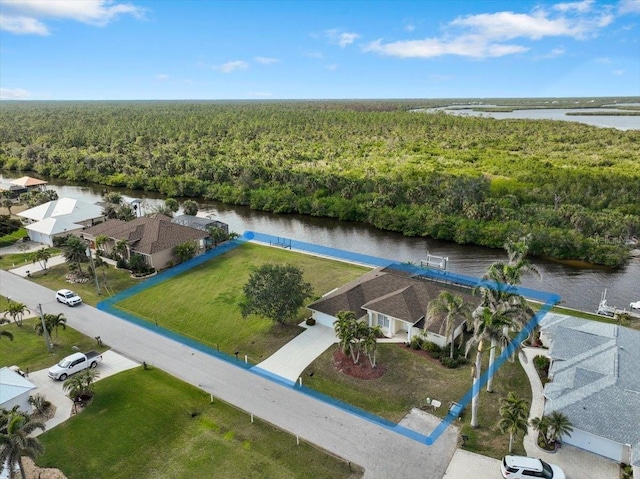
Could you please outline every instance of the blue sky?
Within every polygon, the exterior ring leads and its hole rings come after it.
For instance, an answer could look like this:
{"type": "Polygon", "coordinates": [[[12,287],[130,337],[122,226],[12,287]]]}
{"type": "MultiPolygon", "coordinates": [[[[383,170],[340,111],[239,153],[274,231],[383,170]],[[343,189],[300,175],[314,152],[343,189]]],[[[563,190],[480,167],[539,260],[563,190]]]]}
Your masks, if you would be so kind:
{"type": "Polygon", "coordinates": [[[640,96],[640,0],[584,1],[570,2],[486,1],[351,1],[67,0],[0,0],[0,99],[37,100],[222,99],[457,98],[508,97],[640,96]]]}

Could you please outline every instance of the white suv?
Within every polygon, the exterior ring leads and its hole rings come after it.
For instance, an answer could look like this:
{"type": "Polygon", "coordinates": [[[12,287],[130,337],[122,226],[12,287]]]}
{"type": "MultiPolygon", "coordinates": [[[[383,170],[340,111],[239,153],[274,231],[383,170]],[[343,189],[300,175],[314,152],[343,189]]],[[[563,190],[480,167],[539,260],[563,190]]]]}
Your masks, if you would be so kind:
{"type": "Polygon", "coordinates": [[[81,297],[72,291],[67,289],[63,289],[56,292],[56,300],[61,303],[66,304],[69,306],[74,306],[82,303],[81,297]]]}
{"type": "Polygon", "coordinates": [[[501,463],[501,470],[503,478],[512,479],[526,479],[531,478],[556,479],[567,479],[564,473],[558,466],[550,464],[536,458],[521,456],[508,456],[504,457],[501,463]]]}

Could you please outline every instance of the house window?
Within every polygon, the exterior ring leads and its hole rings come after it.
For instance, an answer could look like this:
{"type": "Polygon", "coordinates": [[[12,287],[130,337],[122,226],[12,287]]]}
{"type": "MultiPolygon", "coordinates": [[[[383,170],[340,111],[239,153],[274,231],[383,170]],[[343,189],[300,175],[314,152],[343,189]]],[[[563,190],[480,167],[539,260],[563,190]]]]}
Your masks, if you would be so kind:
{"type": "Polygon", "coordinates": [[[383,328],[388,328],[390,323],[389,320],[389,318],[382,314],[378,314],[377,317],[377,325],[383,328]]]}

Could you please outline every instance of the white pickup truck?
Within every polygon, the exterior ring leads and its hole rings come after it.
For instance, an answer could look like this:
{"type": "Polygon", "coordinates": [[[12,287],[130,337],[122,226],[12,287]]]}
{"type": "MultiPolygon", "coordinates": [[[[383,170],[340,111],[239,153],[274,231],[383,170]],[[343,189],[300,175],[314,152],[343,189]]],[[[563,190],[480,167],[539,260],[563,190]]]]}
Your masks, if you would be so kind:
{"type": "Polygon", "coordinates": [[[100,361],[102,361],[102,355],[95,351],[91,351],[86,353],[82,353],[78,352],[68,356],[63,359],[56,365],[51,367],[48,372],[48,376],[53,379],[63,381],[69,376],[88,368],[95,368],[100,361]]]}

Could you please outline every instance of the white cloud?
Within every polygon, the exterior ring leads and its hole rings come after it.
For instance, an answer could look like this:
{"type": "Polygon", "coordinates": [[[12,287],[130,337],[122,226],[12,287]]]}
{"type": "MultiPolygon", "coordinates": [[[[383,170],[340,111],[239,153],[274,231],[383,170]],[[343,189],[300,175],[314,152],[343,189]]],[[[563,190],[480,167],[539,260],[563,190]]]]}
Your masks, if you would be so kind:
{"type": "Polygon", "coordinates": [[[474,58],[497,57],[506,55],[526,52],[528,48],[522,46],[498,43],[489,43],[479,36],[470,35],[453,39],[449,41],[435,38],[421,40],[403,41],[383,44],[381,40],[376,40],[365,47],[365,51],[376,52],[385,55],[406,58],[432,58],[447,55],[455,55],[474,58]]]}
{"type": "Polygon", "coordinates": [[[564,12],[577,11],[575,12],[585,13],[591,11],[594,1],[595,0],[585,0],[578,2],[560,3],[553,6],[553,9],[559,11],[564,12]]]}
{"type": "Polygon", "coordinates": [[[553,48],[550,52],[545,55],[543,55],[543,58],[556,58],[564,55],[566,51],[563,47],[556,47],[558,48],[553,48]]]}
{"type": "Polygon", "coordinates": [[[3,12],[0,18],[0,29],[16,34],[28,34],[45,35],[49,34],[49,29],[44,22],[48,20],[72,20],[96,26],[104,26],[120,15],[131,15],[137,18],[142,18],[146,10],[129,3],[115,3],[110,0],[51,0],[47,1],[37,0],[3,0],[2,4],[3,12]]]}
{"type": "Polygon", "coordinates": [[[32,96],[29,91],[22,89],[16,89],[0,88],[0,100],[24,100],[28,99],[32,96]]]}
{"type": "Polygon", "coordinates": [[[161,81],[165,81],[169,79],[171,77],[167,74],[162,73],[157,75],[156,74],[156,79],[161,81]]]}
{"type": "Polygon", "coordinates": [[[549,11],[542,8],[536,8],[528,13],[516,13],[509,11],[463,16],[454,19],[445,26],[443,35],[437,37],[386,42],[380,39],[370,43],[364,47],[365,51],[403,58],[431,58],[446,55],[454,55],[473,58],[497,57],[522,53],[531,50],[529,42],[551,37],[567,37],[579,40],[583,40],[597,35],[601,29],[611,24],[615,18],[609,5],[600,5],[592,0],[555,4],[549,11]]]}
{"type": "Polygon", "coordinates": [[[250,65],[246,62],[241,60],[234,61],[230,61],[218,66],[213,67],[214,69],[222,72],[227,74],[237,70],[247,69],[250,65]]]}
{"type": "Polygon", "coordinates": [[[326,67],[325,68],[330,71],[335,71],[338,67],[338,65],[336,64],[329,64],[324,66],[326,67]]]}
{"type": "Polygon", "coordinates": [[[617,76],[621,76],[625,74],[625,70],[623,69],[612,70],[612,74],[617,76]]]}
{"type": "Polygon", "coordinates": [[[342,48],[343,48],[351,44],[361,36],[356,33],[342,32],[337,29],[332,29],[325,32],[331,43],[338,44],[342,48]]]}
{"type": "Polygon", "coordinates": [[[618,9],[619,14],[640,14],[640,0],[622,0],[619,4],[618,9]]]}
{"type": "Polygon", "coordinates": [[[258,63],[266,65],[277,63],[279,62],[279,59],[270,57],[262,57],[258,56],[253,59],[258,63]]]}

